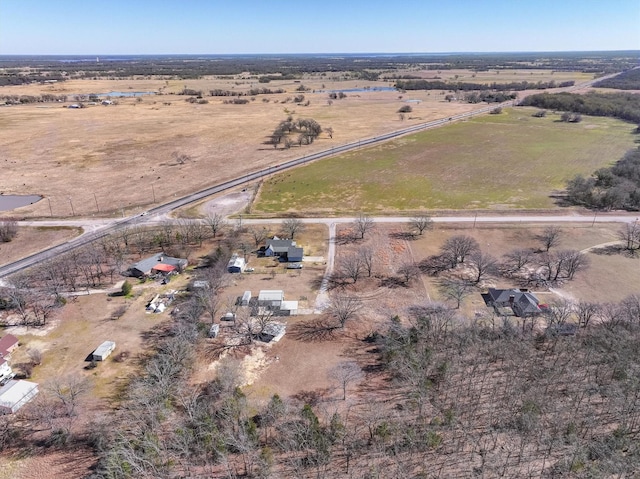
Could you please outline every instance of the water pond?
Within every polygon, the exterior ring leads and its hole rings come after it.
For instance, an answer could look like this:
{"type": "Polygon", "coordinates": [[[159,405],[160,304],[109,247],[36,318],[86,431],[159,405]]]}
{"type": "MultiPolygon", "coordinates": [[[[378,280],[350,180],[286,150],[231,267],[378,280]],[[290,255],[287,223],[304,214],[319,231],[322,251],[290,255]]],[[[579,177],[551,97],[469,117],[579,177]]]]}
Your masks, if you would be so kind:
{"type": "Polygon", "coordinates": [[[20,207],[29,205],[41,200],[43,198],[38,195],[4,195],[0,194],[0,211],[9,211],[20,207]]]}

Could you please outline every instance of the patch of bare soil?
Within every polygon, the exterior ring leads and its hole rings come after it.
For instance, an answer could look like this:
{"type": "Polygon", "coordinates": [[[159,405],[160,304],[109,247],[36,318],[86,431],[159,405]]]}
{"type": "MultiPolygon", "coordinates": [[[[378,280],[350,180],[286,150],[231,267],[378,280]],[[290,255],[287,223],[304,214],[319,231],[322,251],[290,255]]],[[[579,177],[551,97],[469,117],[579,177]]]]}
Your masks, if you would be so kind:
{"type": "Polygon", "coordinates": [[[10,242],[4,243],[0,241],[0,265],[7,264],[29,255],[43,250],[47,248],[64,242],[78,236],[81,232],[81,228],[65,227],[19,227],[16,237],[10,242]]]}

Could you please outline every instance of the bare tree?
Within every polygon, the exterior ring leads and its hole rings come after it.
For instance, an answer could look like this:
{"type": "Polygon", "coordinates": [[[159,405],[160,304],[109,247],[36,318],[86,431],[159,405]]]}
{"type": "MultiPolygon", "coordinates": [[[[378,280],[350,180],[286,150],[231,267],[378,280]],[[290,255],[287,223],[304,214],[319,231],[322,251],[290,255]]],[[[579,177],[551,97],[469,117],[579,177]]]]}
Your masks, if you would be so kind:
{"type": "Polygon", "coordinates": [[[625,249],[632,252],[640,249],[640,227],[636,221],[632,223],[626,223],[621,229],[618,233],[618,238],[625,243],[625,249]]]}
{"type": "Polygon", "coordinates": [[[360,255],[354,254],[349,254],[341,259],[338,267],[338,271],[344,276],[352,279],[354,284],[355,284],[365,270],[365,265],[360,255]]]}
{"type": "Polygon", "coordinates": [[[293,240],[296,234],[300,233],[304,230],[305,226],[303,222],[299,219],[295,218],[291,218],[283,221],[281,227],[284,234],[289,238],[293,240]]]}
{"type": "Polygon", "coordinates": [[[533,261],[534,257],[534,252],[530,249],[515,249],[504,255],[504,260],[502,266],[507,272],[512,273],[518,272],[527,265],[533,261]]]}
{"type": "Polygon", "coordinates": [[[371,277],[372,273],[375,254],[373,248],[367,246],[363,246],[358,249],[358,256],[360,259],[364,268],[367,271],[368,277],[371,277]]]}
{"type": "Polygon", "coordinates": [[[329,314],[337,320],[340,327],[342,328],[345,326],[346,322],[353,318],[362,307],[362,301],[357,297],[346,295],[341,295],[333,298],[328,308],[329,314]]]}
{"type": "Polygon", "coordinates": [[[217,236],[226,225],[226,222],[223,216],[217,213],[213,213],[205,216],[204,221],[206,225],[210,228],[214,238],[217,236]]]}
{"type": "Polygon", "coordinates": [[[586,301],[579,301],[574,307],[575,313],[578,319],[578,323],[580,327],[586,328],[593,319],[598,317],[601,307],[598,303],[594,303],[586,301]]]}
{"type": "Polygon", "coordinates": [[[547,226],[540,235],[537,236],[538,239],[542,244],[545,252],[549,252],[550,249],[559,245],[561,238],[562,233],[560,227],[556,226],[547,226]]]}
{"type": "Polygon", "coordinates": [[[475,276],[474,281],[476,284],[489,275],[495,274],[497,272],[498,260],[490,254],[478,250],[472,252],[469,257],[472,268],[475,269],[475,276]]]}
{"type": "Polygon", "coordinates": [[[421,236],[425,230],[429,230],[433,228],[433,221],[430,216],[425,214],[421,214],[415,217],[410,220],[410,224],[412,228],[416,229],[419,233],[421,236]]]}
{"type": "Polygon", "coordinates": [[[66,377],[54,379],[45,387],[54,397],[60,401],[67,416],[70,417],[75,416],[79,400],[89,389],[89,384],[86,378],[79,376],[71,375],[66,377]]]}
{"type": "Polygon", "coordinates": [[[375,224],[373,219],[367,215],[361,214],[353,221],[353,226],[356,232],[360,235],[360,239],[364,239],[365,235],[374,228],[375,224]]]}
{"type": "Polygon", "coordinates": [[[267,239],[268,235],[268,230],[264,227],[253,227],[249,228],[249,231],[252,236],[254,240],[255,246],[257,247],[267,239]]]}
{"type": "Polygon", "coordinates": [[[466,235],[454,235],[446,240],[441,249],[441,253],[448,261],[452,268],[454,268],[459,264],[464,263],[465,259],[473,252],[479,251],[479,243],[473,238],[466,235]]]}
{"type": "Polygon", "coordinates": [[[582,252],[575,250],[563,250],[557,254],[562,258],[562,269],[568,279],[572,280],[575,274],[588,268],[590,264],[589,258],[582,252]]]}
{"type": "Polygon", "coordinates": [[[17,234],[18,230],[17,221],[10,219],[0,220],[0,242],[8,242],[12,241],[17,234]]]}
{"type": "Polygon", "coordinates": [[[346,400],[346,393],[349,386],[358,382],[365,378],[362,370],[355,361],[342,361],[328,371],[329,380],[330,379],[337,382],[343,393],[343,400],[346,400]]]}
{"type": "Polygon", "coordinates": [[[405,262],[399,267],[398,272],[402,277],[404,284],[407,285],[412,281],[420,277],[420,269],[415,263],[411,262],[405,262]]]}
{"type": "Polygon", "coordinates": [[[444,298],[456,302],[456,309],[459,309],[461,304],[465,297],[469,296],[473,291],[473,285],[466,280],[458,279],[444,279],[440,282],[439,289],[444,298]]]}

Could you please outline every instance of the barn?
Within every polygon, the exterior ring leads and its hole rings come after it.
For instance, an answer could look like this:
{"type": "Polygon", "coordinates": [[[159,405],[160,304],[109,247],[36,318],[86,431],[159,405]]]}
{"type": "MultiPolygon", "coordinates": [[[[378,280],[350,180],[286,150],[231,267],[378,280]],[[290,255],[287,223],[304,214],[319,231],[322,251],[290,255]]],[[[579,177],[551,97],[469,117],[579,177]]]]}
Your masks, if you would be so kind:
{"type": "Polygon", "coordinates": [[[38,384],[23,380],[11,380],[0,388],[0,414],[10,414],[14,413],[34,398],[38,393],[38,384]]]}

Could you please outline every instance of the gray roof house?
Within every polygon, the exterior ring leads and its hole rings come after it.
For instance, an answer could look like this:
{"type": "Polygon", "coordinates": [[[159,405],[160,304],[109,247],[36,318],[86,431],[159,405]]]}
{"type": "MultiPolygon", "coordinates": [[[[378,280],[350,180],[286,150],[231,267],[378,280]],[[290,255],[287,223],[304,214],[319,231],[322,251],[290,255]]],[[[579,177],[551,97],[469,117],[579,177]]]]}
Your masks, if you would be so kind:
{"type": "Polygon", "coordinates": [[[275,237],[266,241],[266,245],[264,251],[265,256],[274,257],[279,257],[287,261],[299,262],[302,261],[303,255],[303,248],[297,246],[295,241],[291,240],[285,240],[275,237]]]}
{"type": "Polygon", "coordinates": [[[482,294],[483,299],[488,307],[501,308],[506,307],[510,308],[515,316],[520,317],[526,317],[540,314],[541,310],[539,305],[539,301],[534,294],[527,291],[522,291],[519,289],[503,289],[489,288],[488,293],[482,294]]]}
{"type": "Polygon", "coordinates": [[[150,257],[144,259],[130,266],[127,272],[130,276],[141,277],[148,276],[157,273],[161,273],[166,274],[172,272],[181,272],[188,264],[188,260],[186,259],[170,257],[163,253],[158,253],[150,257]]]}

